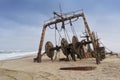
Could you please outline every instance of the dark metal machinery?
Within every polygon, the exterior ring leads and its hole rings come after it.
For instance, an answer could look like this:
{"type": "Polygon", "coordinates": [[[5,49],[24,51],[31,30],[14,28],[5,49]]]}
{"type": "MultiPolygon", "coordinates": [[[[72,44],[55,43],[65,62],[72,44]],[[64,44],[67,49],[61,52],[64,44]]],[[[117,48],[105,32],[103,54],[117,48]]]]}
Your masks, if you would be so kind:
{"type": "MultiPolygon", "coordinates": [[[[89,48],[90,48],[89,44],[91,43],[93,47],[92,56],[96,58],[96,63],[99,64],[100,62],[100,55],[98,51],[97,51],[99,46],[98,45],[97,40],[96,40],[94,35],[91,31],[88,25],[87,21],[83,12],[77,14],[71,15],[67,17],[65,17],[62,15],[55,12],[54,11],[54,15],[58,16],[56,17],[58,18],[53,21],[51,21],[43,25],[42,33],[41,36],[39,48],[38,53],[36,58],[34,58],[34,61],[37,62],[41,62],[42,55],[41,53],[43,45],[45,33],[46,32],[46,28],[50,26],[50,25],[54,25],[60,23],[62,23],[62,27],[63,29],[65,24],[63,23],[66,21],[72,21],[70,20],[75,19],[81,17],[82,17],[82,18],[84,22],[85,27],[88,34],[87,41],[83,41],[79,42],[78,38],[75,36],[73,36],[72,41],[72,43],[70,44],[68,44],[67,40],[63,38],[62,37],[61,46],[59,46],[53,47],[53,44],[52,43],[48,41],[45,46],[45,53],[48,54],[46,55],[52,59],[50,60],[53,60],[54,52],[53,50],[58,50],[60,49],[64,52],[62,53],[68,57],[68,54],[66,54],[66,50],[71,52],[72,58],[75,62],[76,59],[75,58],[75,54],[81,59],[84,54],[80,54],[78,53],[85,51],[83,50],[79,51],[78,47],[79,48],[85,48],[80,45],[84,45],[88,44],[89,48]],[[90,39],[91,40],[88,40],[88,36],[90,39]],[[72,49],[74,51],[71,51],[71,47],[72,49]],[[74,54],[72,53],[76,53],[74,54]]],[[[68,51],[67,53],[69,53],[68,51]]]]}

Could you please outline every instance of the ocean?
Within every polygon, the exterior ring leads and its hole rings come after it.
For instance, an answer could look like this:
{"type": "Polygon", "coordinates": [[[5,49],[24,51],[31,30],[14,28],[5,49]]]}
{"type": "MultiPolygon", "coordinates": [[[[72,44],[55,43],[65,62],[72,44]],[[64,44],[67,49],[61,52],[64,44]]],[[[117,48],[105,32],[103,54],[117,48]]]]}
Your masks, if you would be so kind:
{"type": "Polygon", "coordinates": [[[29,56],[33,55],[37,55],[37,51],[0,51],[0,60],[7,60],[20,58],[29,56]]]}

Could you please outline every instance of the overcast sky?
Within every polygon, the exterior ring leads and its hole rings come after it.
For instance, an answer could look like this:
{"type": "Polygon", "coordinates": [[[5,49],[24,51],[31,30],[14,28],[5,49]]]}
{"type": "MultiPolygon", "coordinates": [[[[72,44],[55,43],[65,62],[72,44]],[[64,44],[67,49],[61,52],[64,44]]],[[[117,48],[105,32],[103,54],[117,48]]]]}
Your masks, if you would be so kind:
{"type": "MultiPolygon", "coordinates": [[[[44,21],[53,16],[53,11],[55,11],[59,12],[59,4],[61,4],[63,12],[74,11],[74,10],[83,9],[90,27],[91,29],[97,32],[100,39],[104,44],[107,47],[115,52],[120,52],[120,8],[120,1],[118,0],[0,0],[0,50],[28,50],[32,51],[33,50],[38,50],[40,37],[41,36],[42,26],[44,23],[44,21]]],[[[46,35],[48,40],[51,37],[55,37],[49,34],[52,34],[52,31],[48,31],[46,35]]]]}

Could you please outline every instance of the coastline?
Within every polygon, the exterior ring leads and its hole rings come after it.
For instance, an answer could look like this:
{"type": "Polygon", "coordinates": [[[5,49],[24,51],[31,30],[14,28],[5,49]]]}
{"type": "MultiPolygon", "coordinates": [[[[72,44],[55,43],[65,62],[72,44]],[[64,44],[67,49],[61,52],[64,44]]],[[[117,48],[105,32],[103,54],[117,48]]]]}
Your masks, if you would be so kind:
{"type": "MultiPolygon", "coordinates": [[[[33,60],[36,56],[29,56],[17,59],[11,60],[4,60],[0,61],[0,80],[119,80],[120,78],[120,58],[119,58],[115,56],[109,56],[108,54],[107,58],[100,62],[102,63],[98,65],[96,64],[95,63],[95,59],[89,59],[77,60],[76,62],[72,61],[68,62],[62,61],[58,61],[59,57],[56,58],[58,59],[52,62],[45,54],[42,58],[42,62],[40,63],[34,63],[33,60]],[[62,67],[69,67],[72,66],[93,66],[97,68],[95,70],[87,71],[78,71],[62,70],[58,70],[62,67]]],[[[65,57],[62,55],[60,55],[60,58],[65,57]]]]}

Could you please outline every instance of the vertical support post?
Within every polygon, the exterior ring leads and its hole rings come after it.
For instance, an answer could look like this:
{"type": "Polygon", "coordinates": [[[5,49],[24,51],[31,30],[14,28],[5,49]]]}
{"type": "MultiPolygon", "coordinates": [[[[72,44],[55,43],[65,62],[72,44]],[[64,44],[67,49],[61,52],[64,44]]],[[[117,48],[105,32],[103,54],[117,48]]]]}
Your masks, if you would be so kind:
{"type": "Polygon", "coordinates": [[[96,41],[95,41],[93,36],[89,27],[86,19],[84,13],[82,13],[82,17],[86,28],[90,37],[91,40],[93,44],[94,52],[96,56],[95,55],[96,59],[96,63],[99,64],[100,64],[99,55],[97,52],[97,46],[96,41]]]}
{"type": "Polygon", "coordinates": [[[42,57],[41,53],[44,40],[46,28],[46,26],[44,24],[42,31],[40,42],[39,48],[36,60],[37,62],[41,62],[41,57],[42,57]]]}

